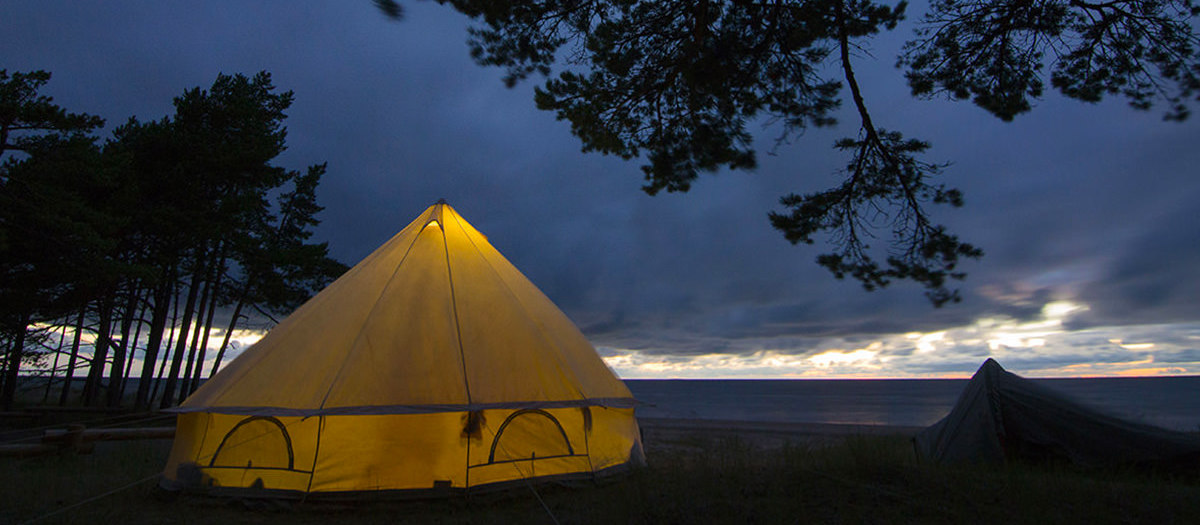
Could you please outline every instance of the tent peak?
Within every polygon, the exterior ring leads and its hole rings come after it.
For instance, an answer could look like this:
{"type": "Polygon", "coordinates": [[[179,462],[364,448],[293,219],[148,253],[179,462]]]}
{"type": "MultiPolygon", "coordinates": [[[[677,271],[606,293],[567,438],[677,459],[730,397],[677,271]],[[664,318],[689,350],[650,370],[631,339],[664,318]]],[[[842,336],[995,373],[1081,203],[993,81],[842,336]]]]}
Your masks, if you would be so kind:
{"type": "Polygon", "coordinates": [[[451,208],[444,198],[441,198],[427,209],[428,217],[423,226],[423,228],[434,224],[440,228],[444,225],[443,217],[444,209],[451,208]]]}

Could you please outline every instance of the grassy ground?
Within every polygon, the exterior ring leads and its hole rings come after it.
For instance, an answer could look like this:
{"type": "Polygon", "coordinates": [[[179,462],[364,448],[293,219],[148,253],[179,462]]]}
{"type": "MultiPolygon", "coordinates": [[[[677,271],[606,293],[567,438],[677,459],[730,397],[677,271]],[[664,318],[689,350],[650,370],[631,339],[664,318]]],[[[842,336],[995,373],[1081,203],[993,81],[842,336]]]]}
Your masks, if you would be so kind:
{"type": "Polygon", "coordinates": [[[481,497],[415,502],[311,503],[287,506],[261,504],[250,507],[236,501],[198,497],[162,498],[151,477],[163,466],[169,441],[102,443],[92,455],[0,459],[0,523],[22,523],[129,484],[134,486],[36,522],[129,525],[144,523],[258,523],[262,524],[411,523],[655,523],[1200,523],[1200,478],[1182,479],[1126,472],[1081,472],[1065,466],[945,467],[917,464],[907,438],[896,436],[851,437],[816,448],[790,444],[767,450],[735,437],[682,436],[669,443],[647,443],[651,465],[619,481],[585,488],[546,486],[481,497]]]}

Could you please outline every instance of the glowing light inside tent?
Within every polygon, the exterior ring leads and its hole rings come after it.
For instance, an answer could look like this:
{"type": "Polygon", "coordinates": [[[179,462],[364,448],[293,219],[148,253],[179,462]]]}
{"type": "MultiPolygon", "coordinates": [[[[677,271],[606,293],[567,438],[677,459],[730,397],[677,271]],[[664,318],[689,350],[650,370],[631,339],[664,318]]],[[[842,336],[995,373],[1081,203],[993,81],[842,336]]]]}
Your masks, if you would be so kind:
{"type": "Polygon", "coordinates": [[[438,221],[436,220],[431,220],[430,222],[426,224],[425,228],[431,227],[436,227],[440,229],[441,227],[438,221]]]}

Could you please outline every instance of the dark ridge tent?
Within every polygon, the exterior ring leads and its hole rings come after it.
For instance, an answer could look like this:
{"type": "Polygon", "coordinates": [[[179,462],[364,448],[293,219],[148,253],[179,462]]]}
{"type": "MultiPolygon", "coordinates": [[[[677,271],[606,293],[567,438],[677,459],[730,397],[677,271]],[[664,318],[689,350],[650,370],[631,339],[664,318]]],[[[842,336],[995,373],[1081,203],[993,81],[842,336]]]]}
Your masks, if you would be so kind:
{"type": "Polygon", "coordinates": [[[939,463],[998,462],[1013,459],[1048,460],[1066,460],[1081,466],[1109,466],[1124,465],[1195,470],[1200,466],[1200,435],[1170,430],[1117,418],[1085,406],[1047,387],[1004,370],[995,360],[988,358],[974,375],[947,416],[918,434],[913,441],[919,458],[939,463]]]}
{"type": "Polygon", "coordinates": [[[568,318],[450,206],[440,201],[274,328],[177,407],[177,432],[162,482],[163,487],[249,495],[294,496],[458,493],[538,480],[590,480],[644,463],[633,395],[568,318]]]}

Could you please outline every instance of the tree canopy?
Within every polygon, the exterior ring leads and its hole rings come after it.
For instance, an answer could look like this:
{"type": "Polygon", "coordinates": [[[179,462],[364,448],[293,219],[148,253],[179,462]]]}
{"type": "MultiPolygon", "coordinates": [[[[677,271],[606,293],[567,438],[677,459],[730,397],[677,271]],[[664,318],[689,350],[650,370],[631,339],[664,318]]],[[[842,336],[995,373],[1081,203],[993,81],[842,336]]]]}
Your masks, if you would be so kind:
{"type": "MultiPolygon", "coordinates": [[[[832,126],[846,91],[858,116],[857,133],[835,142],[834,148],[847,156],[841,184],[825,191],[781,196],[782,209],[769,212],[770,223],[794,244],[826,240],[832,250],[816,258],[838,278],[849,276],[873,290],[900,278],[920,283],[935,306],[961,299],[949,282],[965,278],[960,261],[982,257],[982,249],[962,240],[931,218],[928,205],[963,206],[963,193],[938,181],[946,164],[924,159],[929,143],[873,122],[854,72],[855,54],[867,37],[899,26],[909,5],[868,0],[438,0],[475,20],[468,37],[472,55],[479,64],[504,68],[509,87],[536,74],[545,78],[535,91],[535,105],[568,122],[585,150],[641,160],[646,193],[686,192],[701,173],[755,168],[756,152],[748,125],[763,120],[777,123],[780,144],[810,127],[832,126]],[[869,246],[875,237],[887,237],[886,249],[869,246]]],[[[1190,0],[1115,0],[1103,3],[1078,0],[933,0],[898,60],[914,97],[941,96],[969,100],[1005,121],[1029,110],[1048,83],[1067,97],[1090,102],[1118,95],[1141,111],[1165,104],[1167,120],[1183,120],[1200,89],[1200,41],[1191,21],[1200,11],[1190,0]]],[[[384,15],[399,19],[404,11],[395,0],[374,0],[384,15]]]]}
{"type": "Polygon", "coordinates": [[[10,154],[0,166],[0,348],[6,355],[0,400],[6,407],[13,403],[19,370],[49,354],[56,355],[49,373],[65,377],[61,402],[66,400],[78,361],[87,360],[83,402],[97,402],[103,377],[108,377],[108,403],[117,403],[137,350],[142,366],[136,404],[146,407],[158,395],[166,407],[198,386],[217,309],[232,307],[217,358],[218,365],[246,306],[269,313],[290,311],[347,268],[329,257],[327,244],[308,242],[322,207],[316,203],[316,189],[327,168],[323,163],[297,172],[273,164],[286,145],[285,113],[294,98],[290,91],[277,91],[266,71],[253,75],[219,75],[210,88],[190,88],[174,100],[174,114],[146,123],[131,118],[102,143],[91,133],[104,123],[98,117],[68,112],[38,92],[51,76],[44,70],[10,75],[0,69],[0,130],[10,154]],[[57,365],[68,331],[75,337],[66,366],[57,365]],[[78,352],[82,333],[91,334],[90,355],[78,352]],[[54,333],[60,334],[58,348],[46,346],[54,333]],[[167,377],[160,392],[154,377],[167,377]]]}
{"type": "Polygon", "coordinates": [[[40,94],[40,90],[51,77],[46,71],[14,72],[10,75],[6,69],[0,69],[0,156],[10,150],[28,152],[42,140],[66,136],[84,135],[105,124],[100,117],[78,113],[71,113],[54,103],[51,97],[40,94]]]}

